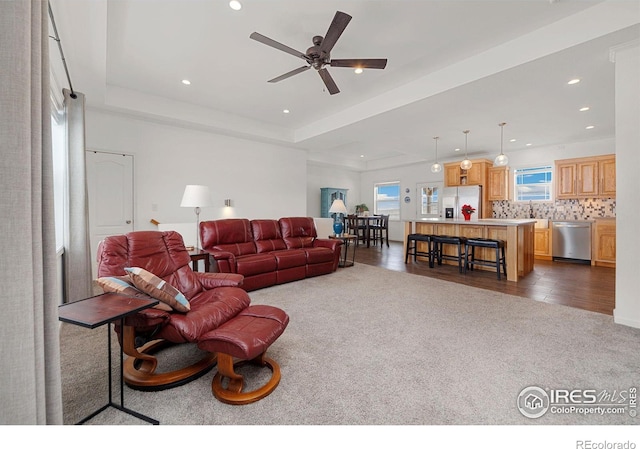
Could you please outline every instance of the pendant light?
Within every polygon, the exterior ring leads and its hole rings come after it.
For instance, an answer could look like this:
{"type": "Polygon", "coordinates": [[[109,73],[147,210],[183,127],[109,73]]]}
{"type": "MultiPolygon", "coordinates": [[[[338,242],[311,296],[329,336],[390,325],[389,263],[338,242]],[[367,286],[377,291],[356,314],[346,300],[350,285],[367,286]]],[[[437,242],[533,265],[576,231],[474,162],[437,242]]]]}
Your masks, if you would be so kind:
{"type": "Polygon", "coordinates": [[[506,166],[508,163],[508,158],[503,152],[503,127],[507,124],[503,122],[499,124],[499,125],[501,129],[501,141],[500,145],[501,153],[495,158],[494,163],[495,166],[506,166]]]}
{"type": "Polygon", "coordinates": [[[470,169],[472,166],[472,162],[468,159],[467,154],[467,140],[468,134],[470,131],[468,130],[462,131],[465,135],[465,159],[462,161],[460,165],[461,169],[466,170],[470,169]]]}
{"type": "Polygon", "coordinates": [[[438,173],[442,171],[442,165],[438,163],[437,143],[439,137],[432,137],[435,141],[435,161],[432,165],[431,168],[431,172],[434,173],[438,173]]]}

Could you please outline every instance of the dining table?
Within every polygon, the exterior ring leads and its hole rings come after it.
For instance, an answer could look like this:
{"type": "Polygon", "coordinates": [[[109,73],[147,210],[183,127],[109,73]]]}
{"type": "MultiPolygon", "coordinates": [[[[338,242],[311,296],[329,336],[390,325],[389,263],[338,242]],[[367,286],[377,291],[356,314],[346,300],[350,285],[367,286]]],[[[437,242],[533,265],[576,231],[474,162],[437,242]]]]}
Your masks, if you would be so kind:
{"type": "Polygon", "coordinates": [[[382,217],[379,215],[370,215],[366,216],[362,215],[357,215],[358,225],[363,224],[365,227],[365,232],[364,237],[368,248],[370,247],[371,237],[371,232],[372,226],[376,224],[382,217]]]}

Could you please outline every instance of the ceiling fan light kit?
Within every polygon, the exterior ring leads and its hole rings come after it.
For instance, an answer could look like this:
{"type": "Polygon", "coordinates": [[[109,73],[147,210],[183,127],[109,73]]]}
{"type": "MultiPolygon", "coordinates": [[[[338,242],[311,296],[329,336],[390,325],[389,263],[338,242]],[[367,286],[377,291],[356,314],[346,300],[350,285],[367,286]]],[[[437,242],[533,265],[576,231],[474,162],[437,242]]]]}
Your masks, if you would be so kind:
{"type": "Polygon", "coordinates": [[[308,48],[305,54],[256,32],[251,33],[250,38],[279,50],[300,58],[306,61],[307,65],[300,67],[270,80],[268,82],[275,83],[308,70],[313,67],[319,74],[325,86],[331,95],[339,93],[339,89],[326,67],[342,67],[360,69],[370,68],[375,69],[382,69],[386,67],[387,59],[331,59],[330,53],[333,48],[352,18],[351,16],[341,11],[337,11],[324,37],[317,35],[312,38],[313,46],[308,48]]]}

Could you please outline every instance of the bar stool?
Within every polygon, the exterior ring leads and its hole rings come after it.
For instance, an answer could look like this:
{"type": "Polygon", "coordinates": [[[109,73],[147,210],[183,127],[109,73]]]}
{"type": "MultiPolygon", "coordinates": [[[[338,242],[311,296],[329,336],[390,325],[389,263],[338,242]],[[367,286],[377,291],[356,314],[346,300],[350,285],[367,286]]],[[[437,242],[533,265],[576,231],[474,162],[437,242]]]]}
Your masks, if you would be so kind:
{"type": "Polygon", "coordinates": [[[415,234],[410,234],[407,236],[407,240],[405,256],[405,265],[408,261],[409,255],[413,255],[414,263],[417,259],[417,256],[429,257],[429,267],[433,268],[432,236],[427,234],[415,234]],[[426,252],[418,250],[418,242],[425,242],[428,248],[426,252]]]}
{"type": "Polygon", "coordinates": [[[504,241],[491,239],[479,238],[468,238],[466,244],[466,254],[465,273],[468,267],[472,272],[474,265],[479,265],[495,267],[497,274],[497,279],[501,280],[500,266],[502,265],[505,277],[507,276],[506,268],[505,245],[504,241]],[[495,249],[495,260],[479,259],[475,258],[475,247],[486,248],[491,248],[495,249]]]}
{"type": "MultiPolygon", "coordinates": [[[[463,273],[463,258],[466,262],[466,243],[467,239],[465,237],[440,235],[432,235],[433,249],[433,257],[437,259],[438,265],[442,265],[442,259],[457,261],[460,274],[463,273]],[[443,244],[457,245],[457,255],[449,255],[443,253],[443,244]]],[[[465,269],[466,271],[466,264],[465,269]]]]}

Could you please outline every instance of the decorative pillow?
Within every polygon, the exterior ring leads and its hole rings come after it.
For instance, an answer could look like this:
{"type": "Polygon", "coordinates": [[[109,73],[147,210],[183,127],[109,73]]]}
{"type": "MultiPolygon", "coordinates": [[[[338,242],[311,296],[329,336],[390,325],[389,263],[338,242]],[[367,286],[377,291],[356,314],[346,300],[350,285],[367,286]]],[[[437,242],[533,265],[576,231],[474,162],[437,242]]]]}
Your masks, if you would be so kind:
{"type": "Polygon", "coordinates": [[[186,312],[190,311],[190,305],[184,294],[162,279],[147,271],[138,267],[125,268],[134,285],[134,286],[151,296],[169,305],[177,311],[186,312]]]}
{"type": "MultiPolygon", "coordinates": [[[[150,296],[142,292],[129,283],[130,278],[126,275],[121,277],[106,277],[98,278],[97,281],[98,285],[102,288],[105,293],[118,293],[140,298],[147,298],[152,299],[150,296]]],[[[173,311],[172,307],[162,302],[153,307],[165,311],[173,311]]]]}

